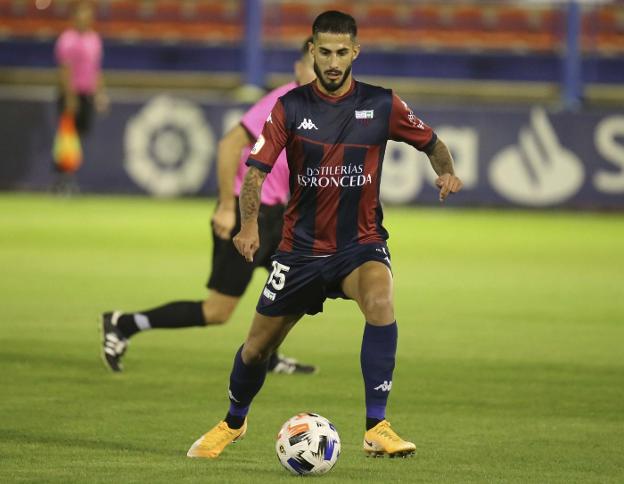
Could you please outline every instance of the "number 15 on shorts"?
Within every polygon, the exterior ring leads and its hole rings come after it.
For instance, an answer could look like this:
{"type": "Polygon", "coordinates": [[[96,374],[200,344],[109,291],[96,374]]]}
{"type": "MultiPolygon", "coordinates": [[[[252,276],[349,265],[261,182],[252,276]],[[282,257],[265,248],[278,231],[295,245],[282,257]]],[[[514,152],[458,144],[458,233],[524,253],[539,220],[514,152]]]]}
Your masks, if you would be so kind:
{"type": "Polygon", "coordinates": [[[283,289],[285,284],[286,274],[291,268],[276,261],[272,261],[273,269],[271,273],[267,284],[273,287],[277,292],[283,289]]]}

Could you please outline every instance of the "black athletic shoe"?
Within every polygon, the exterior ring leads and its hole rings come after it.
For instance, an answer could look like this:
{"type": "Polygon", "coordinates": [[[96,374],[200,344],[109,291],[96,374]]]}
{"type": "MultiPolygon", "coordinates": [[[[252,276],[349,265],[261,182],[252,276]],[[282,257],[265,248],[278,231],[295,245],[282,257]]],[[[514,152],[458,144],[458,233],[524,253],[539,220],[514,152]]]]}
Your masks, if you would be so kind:
{"type": "Polygon", "coordinates": [[[274,367],[269,370],[271,373],[282,374],[315,374],[318,370],[317,366],[299,363],[296,359],[283,356],[284,355],[277,355],[277,363],[274,367]]]}
{"type": "Polygon", "coordinates": [[[102,343],[102,349],[101,353],[103,361],[110,370],[114,372],[120,372],[124,369],[121,364],[121,359],[127,348],[129,342],[122,334],[117,327],[117,320],[122,313],[118,311],[103,313],[101,319],[102,343]]]}

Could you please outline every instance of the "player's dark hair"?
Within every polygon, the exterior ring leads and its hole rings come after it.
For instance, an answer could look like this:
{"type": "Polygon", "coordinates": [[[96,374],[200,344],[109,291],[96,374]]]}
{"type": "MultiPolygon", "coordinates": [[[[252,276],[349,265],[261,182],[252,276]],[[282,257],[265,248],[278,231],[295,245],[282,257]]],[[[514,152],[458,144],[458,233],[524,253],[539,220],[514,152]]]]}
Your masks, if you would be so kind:
{"type": "Polygon", "coordinates": [[[319,33],[349,34],[353,40],[357,35],[357,27],[355,19],[350,15],[339,11],[332,10],[321,13],[315,20],[312,27],[312,32],[315,37],[319,33]]]}

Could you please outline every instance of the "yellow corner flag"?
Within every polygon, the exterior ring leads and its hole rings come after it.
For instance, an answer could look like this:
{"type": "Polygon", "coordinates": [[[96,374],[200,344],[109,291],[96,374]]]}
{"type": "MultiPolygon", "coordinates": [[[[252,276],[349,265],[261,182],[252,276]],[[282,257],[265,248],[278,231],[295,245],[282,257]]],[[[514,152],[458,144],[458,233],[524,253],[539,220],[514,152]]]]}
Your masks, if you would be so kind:
{"type": "Polygon", "coordinates": [[[60,172],[76,172],[82,163],[82,150],[79,136],[76,130],[74,118],[70,113],[63,113],[60,118],[58,127],[55,135],[53,149],[53,155],[54,161],[60,172]]]}

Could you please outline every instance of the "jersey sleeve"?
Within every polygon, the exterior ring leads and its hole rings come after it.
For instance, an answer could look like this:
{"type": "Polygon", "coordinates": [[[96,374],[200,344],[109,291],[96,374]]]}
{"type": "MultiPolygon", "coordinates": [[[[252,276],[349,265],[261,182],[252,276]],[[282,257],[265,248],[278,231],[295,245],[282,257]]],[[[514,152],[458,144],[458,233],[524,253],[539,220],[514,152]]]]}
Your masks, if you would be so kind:
{"type": "Polygon", "coordinates": [[[257,139],[255,144],[246,163],[249,166],[253,166],[267,173],[271,171],[280,153],[284,148],[286,144],[288,136],[285,119],[285,111],[281,100],[278,100],[272,110],[265,122],[261,133],[257,139]]]}
{"type": "Polygon", "coordinates": [[[392,107],[390,116],[389,131],[389,139],[407,143],[419,150],[429,154],[433,148],[437,140],[437,136],[431,128],[416,116],[408,105],[402,100],[397,95],[393,94],[392,107]]]}

